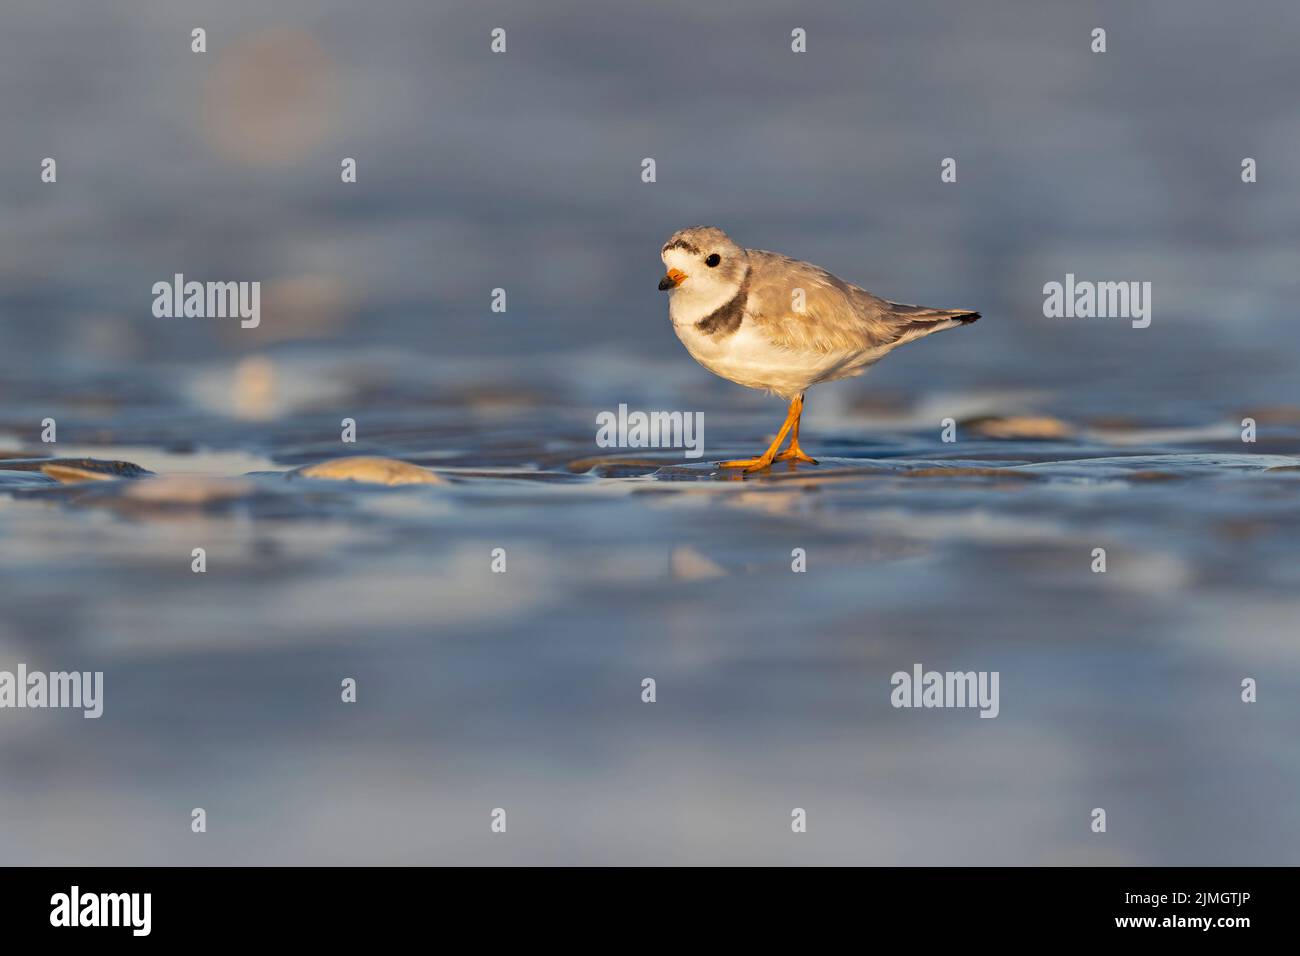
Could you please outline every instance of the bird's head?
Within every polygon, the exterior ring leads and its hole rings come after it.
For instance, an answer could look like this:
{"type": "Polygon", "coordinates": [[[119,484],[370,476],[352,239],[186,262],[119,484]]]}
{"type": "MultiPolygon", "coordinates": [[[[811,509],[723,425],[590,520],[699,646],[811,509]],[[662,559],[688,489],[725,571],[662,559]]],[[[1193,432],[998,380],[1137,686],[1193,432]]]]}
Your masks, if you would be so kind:
{"type": "Polygon", "coordinates": [[[674,296],[698,301],[702,306],[712,303],[720,304],[731,299],[742,285],[749,268],[746,251],[730,239],[720,228],[698,226],[676,231],[662,247],[660,256],[668,270],[659,283],[658,289],[672,292],[674,296]]]}

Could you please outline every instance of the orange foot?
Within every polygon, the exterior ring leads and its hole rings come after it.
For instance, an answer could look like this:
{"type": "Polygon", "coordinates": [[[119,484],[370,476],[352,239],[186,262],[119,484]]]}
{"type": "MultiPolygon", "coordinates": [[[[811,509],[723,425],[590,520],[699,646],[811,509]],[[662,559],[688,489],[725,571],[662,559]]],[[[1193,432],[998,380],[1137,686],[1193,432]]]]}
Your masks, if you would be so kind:
{"type": "Polygon", "coordinates": [[[817,465],[817,460],[807,455],[803,451],[796,441],[791,444],[790,448],[775,457],[774,461],[793,461],[817,465]]]}
{"type": "Polygon", "coordinates": [[[775,459],[765,455],[760,457],[719,462],[718,466],[722,468],[730,468],[743,469],[746,473],[750,473],[768,469],[775,459]]]}

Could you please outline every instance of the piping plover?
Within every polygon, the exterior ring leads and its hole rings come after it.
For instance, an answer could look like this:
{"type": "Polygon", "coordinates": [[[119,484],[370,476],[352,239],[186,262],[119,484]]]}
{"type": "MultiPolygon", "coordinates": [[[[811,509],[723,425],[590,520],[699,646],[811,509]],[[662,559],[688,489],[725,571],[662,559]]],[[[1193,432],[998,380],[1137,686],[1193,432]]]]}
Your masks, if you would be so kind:
{"type": "Polygon", "coordinates": [[[719,228],[700,226],[676,231],[660,250],[667,272],[657,288],[671,291],[669,313],[676,334],[697,361],[715,374],[747,387],[767,390],[790,402],[788,414],[772,445],[758,458],[721,462],[721,467],[758,471],[787,460],[817,464],[799,446],[799,426],[805,391],[814,384],[859,375],[896,347],[939,331],[977,321],[981,313],[964,309],[936,309],[890,302],[846,282],[815,265],[767,251],[741,248],[719,228]],[[778,455],[777,451],[791,432],[790,449],[778,455]]]}

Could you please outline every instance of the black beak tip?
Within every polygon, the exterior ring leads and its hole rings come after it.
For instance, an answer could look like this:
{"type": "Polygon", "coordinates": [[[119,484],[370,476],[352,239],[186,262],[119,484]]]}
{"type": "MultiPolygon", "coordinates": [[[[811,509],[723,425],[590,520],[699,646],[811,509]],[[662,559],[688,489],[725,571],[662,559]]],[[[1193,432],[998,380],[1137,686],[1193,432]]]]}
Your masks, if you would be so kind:
{"type": "Polygon", "coordinates": [[[672,279],[665,275],[658,283],[658,290],[663,291],[673,288],[675,284],[672,279]]]}

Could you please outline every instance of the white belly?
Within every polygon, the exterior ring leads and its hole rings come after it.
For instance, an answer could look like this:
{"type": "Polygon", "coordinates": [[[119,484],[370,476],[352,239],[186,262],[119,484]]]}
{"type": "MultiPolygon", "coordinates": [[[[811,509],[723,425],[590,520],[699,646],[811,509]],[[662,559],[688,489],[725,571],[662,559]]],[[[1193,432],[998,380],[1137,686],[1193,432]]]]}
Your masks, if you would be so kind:
{"type": "Polygon", "coordinates": [[[746,387],[767,390],[788,399],[802,393],[812,384],[860,374],[880,356],[795,350],[775,347],[746,320],[735,333],[714,337],[700,332],[691,321],[673,321],[674,330],[693,358],[712,373],[746,387]]]}

